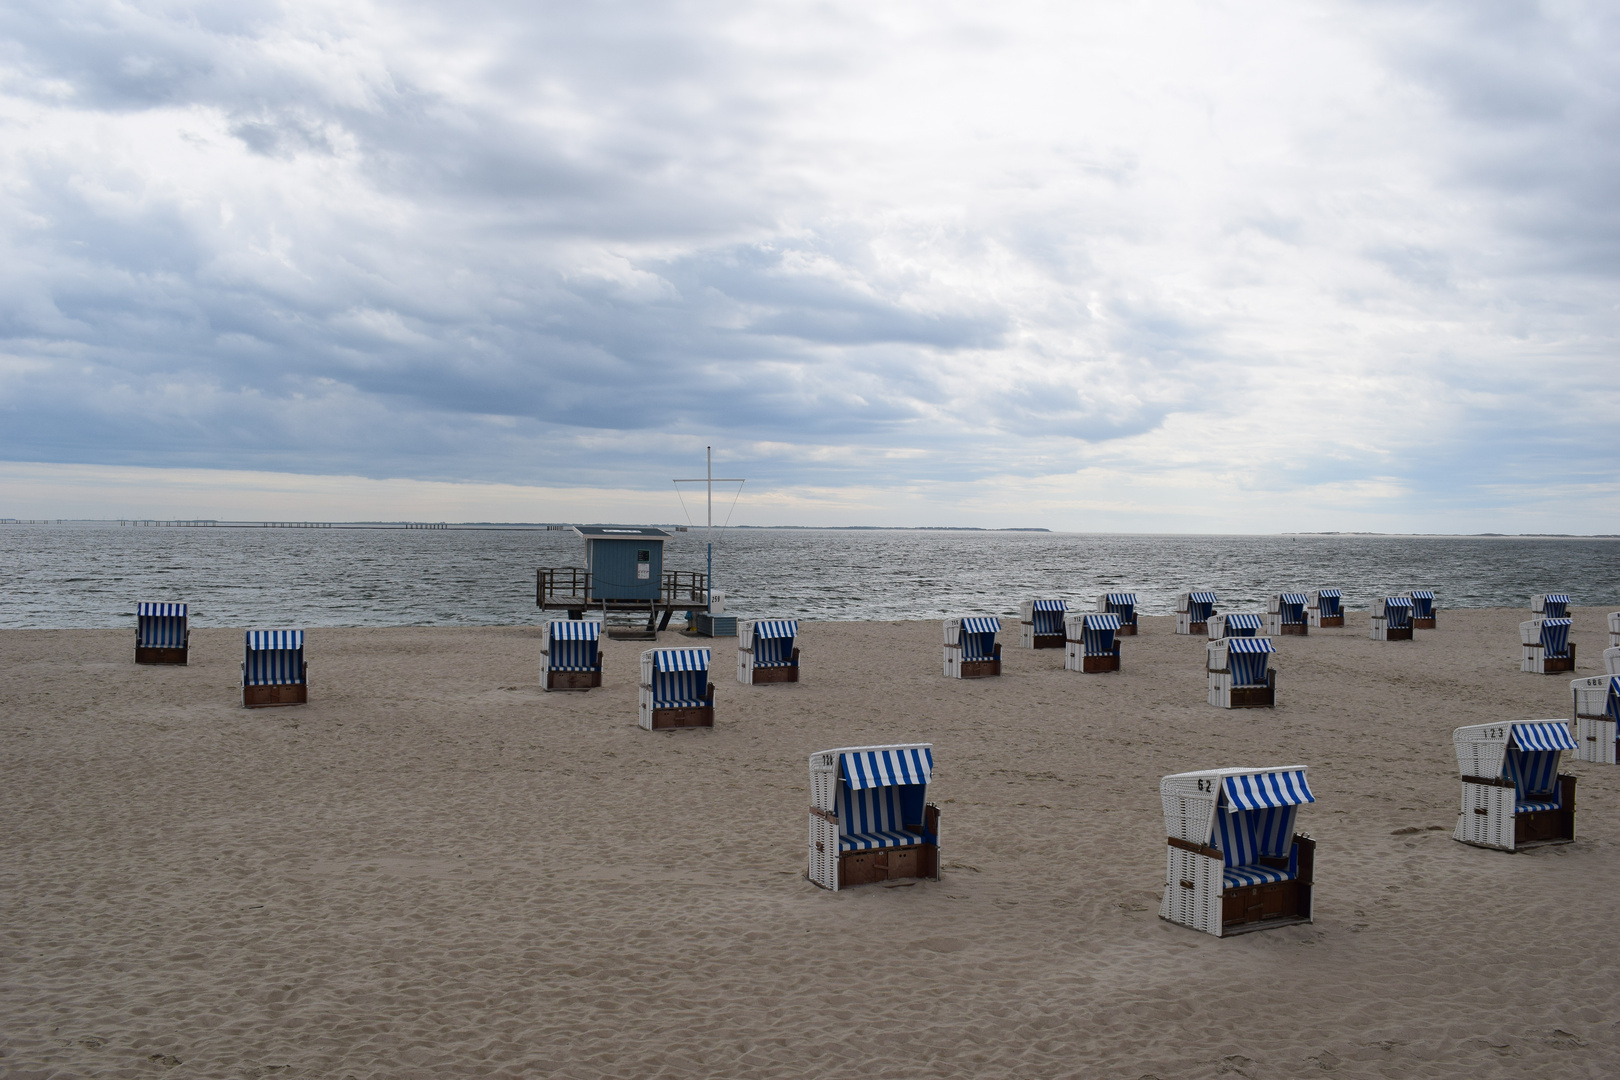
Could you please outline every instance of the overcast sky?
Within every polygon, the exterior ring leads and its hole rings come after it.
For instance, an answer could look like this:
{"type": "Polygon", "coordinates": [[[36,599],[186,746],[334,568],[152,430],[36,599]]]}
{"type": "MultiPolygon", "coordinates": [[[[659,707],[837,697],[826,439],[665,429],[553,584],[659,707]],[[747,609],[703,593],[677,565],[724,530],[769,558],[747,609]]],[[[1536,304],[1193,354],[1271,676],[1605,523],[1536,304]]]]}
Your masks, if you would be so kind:
{"type": "Polygon", "coordinates": [[[1235,531],[1318,530],[1620,532],[1620,63],[1620,7],[1596,3],[714,3],[12,2],[0,9],[0,516],[395,517],[516,520],[680,520],[668,479],[699,474],[711,442],[723,473],[750,478],[734,521],[754,523],[1029,525],[1088,530],[1235,531]]]}

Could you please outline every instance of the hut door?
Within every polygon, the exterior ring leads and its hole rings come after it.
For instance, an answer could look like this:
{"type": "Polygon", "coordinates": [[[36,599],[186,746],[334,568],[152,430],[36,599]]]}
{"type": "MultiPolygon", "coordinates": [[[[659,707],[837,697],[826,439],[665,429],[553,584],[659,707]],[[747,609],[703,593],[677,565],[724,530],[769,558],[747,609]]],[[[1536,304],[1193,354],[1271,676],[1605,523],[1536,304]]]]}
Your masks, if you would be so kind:
{"type": "Polygon", "coordinates": [[[650,581],[650,549],[637,549],[637,581],[650,581]]]}

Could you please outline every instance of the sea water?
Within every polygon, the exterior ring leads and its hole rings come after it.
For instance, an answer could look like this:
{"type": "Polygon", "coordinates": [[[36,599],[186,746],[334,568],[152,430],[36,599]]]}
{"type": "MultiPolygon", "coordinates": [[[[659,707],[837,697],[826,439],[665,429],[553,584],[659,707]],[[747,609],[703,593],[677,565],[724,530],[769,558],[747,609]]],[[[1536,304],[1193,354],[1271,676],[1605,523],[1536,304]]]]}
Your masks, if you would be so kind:
{"type": "MultiPolygon", "coordinates": [[[[929,619],[974,614],[1013,616],[1023,598],[1064,598],[1088,610],[1103,591],[1134,591],[1145,614],[1169,614],[1179,593],[1197,588],[1215,591],[1222,611],[1261,611],[1271,593],[1339,587],[1352,610],[1408,588],[1434,588],[1441,607],[1527,607],[1534,592],[1568,592],[1577,605],[1620,606],[1620,540],[1481,537],[1306,536],[1188,536],[911,530],[727,529],[713,533],[714,588],[726,592],[726,611],[740,615],[845,620],[929,619]]],[[[137,601],[186,601],[195,626],[515,625],[543,621],[533,599],[536,567],[583,565],[583,543],[573,532],[537,530],[313,529],[0,524],[0,628],[130,627],[137,601]]],[[[705,570],[708,538],[697,529],[672,535],[665,548],[664,569],[705,570]]]]}

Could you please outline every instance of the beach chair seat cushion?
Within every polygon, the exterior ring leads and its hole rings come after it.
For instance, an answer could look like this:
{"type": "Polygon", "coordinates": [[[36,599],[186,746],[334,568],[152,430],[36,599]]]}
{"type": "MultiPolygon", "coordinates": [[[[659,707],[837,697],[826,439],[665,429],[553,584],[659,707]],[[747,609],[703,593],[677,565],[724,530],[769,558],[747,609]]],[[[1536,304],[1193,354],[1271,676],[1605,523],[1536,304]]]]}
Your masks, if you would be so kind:
{"type": "Polygon", "coordinates": [[[1236,865],[1223,868],[1223,888],[1243,887],[1281,882],[1294,879],[1296,875],[1294,871],[1257,864],[1236,865]]]}
{"type": "Polygon", "coordinates": [[[879,832],[844,834],[840,837],[840,851],[867,850],[915,845],[924,842],[924,836],[907,831],[883,831],[879,832]]]}
{"type": "Polygon", "coordinates": [[[1556,810],[1561,808],[1560,802],[1555,798],[1549,801],[1527,800],[1516,800],[1515,807],[1516,813],[1524,813],[1547,810],[1556,810]]]}
{"type": "Polygon", "coordinates": [[[705,708],[713,703],[707,698],[696,699],[672,698],[670,699],[654,699],[653,708],[658,709],[672,709],[705,708]]]}

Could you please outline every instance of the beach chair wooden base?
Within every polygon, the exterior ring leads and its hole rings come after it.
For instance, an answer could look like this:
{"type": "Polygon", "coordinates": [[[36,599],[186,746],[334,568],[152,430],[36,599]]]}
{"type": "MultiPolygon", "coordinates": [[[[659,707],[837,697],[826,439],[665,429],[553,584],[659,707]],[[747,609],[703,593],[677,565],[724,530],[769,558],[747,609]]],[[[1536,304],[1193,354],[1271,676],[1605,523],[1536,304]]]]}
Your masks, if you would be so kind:
{"type": "Polygon", "coordinates": [[[714,709],[711,705],[704,707],[661,709],[651,709],[651,729],[656,730],[704,727],[710,728],[714,727],[714,709]]]}
{"type": "Polygon", "coordinates": [[[1343,628],[1345,624],[1345,619],[1342,614],[1337,616],[1327,616],[1319,617],[1317,625],[1321,628],[1343,628]]]}
{"type": "Polygon", "coordinates": [[[1403,627],[1386,627],[1382,639],[1386,641],[1413,641],[1413,629],[1410,625],[1403,627]]]}
{"type": "Polygon", "coordinates": [[[1032,636],[1032,649],[1062,649],[1065,645],[1065,634],[1037,634],[1032,636]]]}
{"type": "Polygon", "coordinates": [[[1195,636],[1207,636],[1208,630],[1208,626],[1207,622],[1191,622],[1187,624],[1188,628],[1186,633],[1195,636]]]}
{"type": "Polygon", "coordinates": [[[1411,621],[1414,629],[1431,630],[1436,629],[1437,621],[1435,617],[1421,618],[1414,617],[1411,621]]]}
{"type": "Polygon", "coordinates": [[[137,645],[135,649],[135,660],[136,664],[161,665],[188,665],[188,647],[169,648],[163,647],[146,647],[137,645]]]}
{"type": "Polygon", "coordinates": [[[573,671],[549,671],[547,675],[546,684],[543,689],[547,691],[585,691],[602,685],[600,671],[583,672],[573,671]]]}
{"type": "Polygon", "coordinates": [[[1278,625],[1277,632],[1282,636],[1308,636],[1308,628],[1307,624],[1301,623],[1282,623],[1278,625]]]}
{"type": "Polygon", "coordinates": [[[1137,636],[1138,632],[1138,625],[1134,623],[1122,623],[1120,627],[1116,632],[1116,636],[1137,636]]]}
{"type": "Polygon", "coordinates": [[[1568,656],[1554,657],[1547,657],[1542,660],[1541,674],[1556,674],[1573,672],[1575,665],[1575,647],[1571,643],[1568,656]]]}
{"type": "Polygon", "coordinates": [[[1259,708],[1275,708],[1275,686],[1274,681],[1265,687],[1234,687],[1231,691],[1231,708],[1236,709],[1259,708]]]}
{"type": "Polygon", "coordinates": [[[996,677],[1001,675],[1001,662],[998,658],[987,660],[964,660],[960,662],[960,679],[970,679],[996,677]]]}
{"type": "Polygon", "coordinates": [[[1086,655],[1081,657],[1082,673],[1098,673],[1115,672],[1121,670],[1121,658],[1117,652],[1110,655],[1086,655]]]}
{"type": "Polygon", "coordinates": [[[308,701],[308,684],[285,684],[287,685],[243,686],[243,707],[248,708],[256,708],[304,704],[308,701]]]}
{"type": "Polygon", "coordinates": [[[797,683],[799,679],[799,666],[784,666],[782,667],[756,667],[752,669],[750,682],[754,685],[790,683],[797,683]]]}
{"type": "Polygon", "coordinates": [[[839,888],[906,879],[938,880],[938,847],[932,843],[911,846],[862,851],[843,852],[839,858],[839,888]]]}

